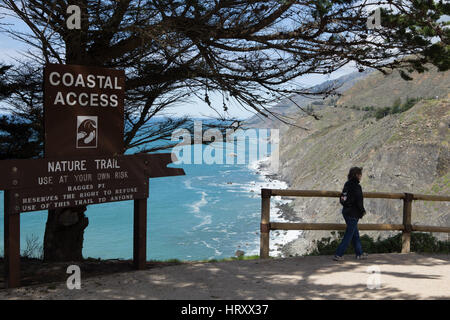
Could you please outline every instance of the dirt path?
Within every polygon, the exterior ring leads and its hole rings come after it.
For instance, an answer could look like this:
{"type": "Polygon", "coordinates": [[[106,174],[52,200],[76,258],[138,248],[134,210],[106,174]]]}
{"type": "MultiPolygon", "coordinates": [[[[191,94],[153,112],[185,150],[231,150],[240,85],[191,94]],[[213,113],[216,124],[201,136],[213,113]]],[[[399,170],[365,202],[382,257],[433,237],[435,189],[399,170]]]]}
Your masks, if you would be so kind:
{"type": "Polygon", "coordinates": [[[210,263],[192,263],[103,276],[82,280],[82,288],[78,290],[68,290],[65,283],[51,284],[7,290],[0,290],[0,299],[350,299],[450,299],[450,255],[423,255],[413,254],[381,254],[371,255],[367,261],[358,261],[347,255],[345,262],[333,262],[330,256],[304,257],[270,260],[256,260],[210,263]],[[377,274],[370,274],[368,268],[379,270],[380,288],[368,289],[367,284],[369,277],[376,278],[377,274]]]}

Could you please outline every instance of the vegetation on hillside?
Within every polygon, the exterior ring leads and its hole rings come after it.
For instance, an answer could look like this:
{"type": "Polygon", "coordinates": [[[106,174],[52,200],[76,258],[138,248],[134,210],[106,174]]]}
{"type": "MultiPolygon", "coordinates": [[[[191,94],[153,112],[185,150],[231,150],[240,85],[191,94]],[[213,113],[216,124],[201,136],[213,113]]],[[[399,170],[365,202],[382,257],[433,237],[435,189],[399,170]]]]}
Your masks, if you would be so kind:
{"type": "Polygon", "coordinates": [[[405,112],[412,108],[416,103],[425,98],[421,97],[406,97],[405,102],[402,103],[402,99],[399,97],[395,99],[395,100],[391,106],[382,107],[380,108],[376,108],[373,106],[358,106],[354,105],[350,107],[344,105],[343,108],[349,108],[355,110],[364,111],[369,112],[364,115],[363,119],[371,118],[375,118],[378,120],[383,118],[391,114],[396,114],[405,112]]]}
{"type": "MultiPolygon", "coordinates": [[[[430,233],[411,233],[411,252],[430,253],[450,253],[450,241],[441,241],[432,236],[430,233]]],[[[399,234],[385,239],[381,239],[379,237],[375,240],[367,235],[361,235],[361,241],[364,252],[370,253],[395,253],[401,252],[402,240],[402,236],[400,232],[399,234]]],[[[332,232],[330,237],[325,237],[319,240],[314,240],[316,247],[309,255],[330,255],[335,254],[336,250],[340,243],[344,235],[344,232],[332,232]]],[[[350,244],[345,254],[353,254],[354,250],[353,245],[350,244]]]]}
{"type": "Polygon", "coordinates": [[[337,102],[337,106],[372,106],[375,108],[381,108],[392,105],[397,100],[408,96],[413,98],[422,97],[444,98],[447,94],[450,83],[450,72],[438,72],[436,68],[430,67],[429,71],[422,73],[415,73],[412,81],[404,81],[401,77],[399,72],[395,71],[388,75],[384,75],[376,71],[356,83],[349,89],[344,92],[337,102]]]}

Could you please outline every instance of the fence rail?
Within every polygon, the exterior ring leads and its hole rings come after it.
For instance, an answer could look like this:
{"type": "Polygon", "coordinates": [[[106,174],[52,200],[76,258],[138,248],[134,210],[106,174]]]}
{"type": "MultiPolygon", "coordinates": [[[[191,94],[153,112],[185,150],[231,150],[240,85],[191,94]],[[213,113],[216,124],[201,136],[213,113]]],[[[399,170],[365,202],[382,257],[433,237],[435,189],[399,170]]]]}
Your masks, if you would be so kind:
{"type": "MultiPolygon", "coordinates": [[[[337,191],[311,190],[292,190],[270,189],[261,189],[261,193],[262,203],[261,207],[260,244],[260,258],[269,258],[269,236],[271,230],[346,230],[346,224],[324,223],[296,223],[270,222],[270,200],[272,196],[309,197],[334,197],[339,198],[341,193],[337,191]]],[[[412,225],[412,204],[414,200],[429,201],[450,201],[450,196],[438,195],[429,195],[405,193],[363,192],[364,198],[391,199],[398,199],[403,200],[403,219],[402,224],[358,224],[359,230],[386,231],[402,231],[402,253],[410,253],[411,232],[415,231],[428,232],[437,232],[450,233],[450,227],[430,226],[412,225]]]]}

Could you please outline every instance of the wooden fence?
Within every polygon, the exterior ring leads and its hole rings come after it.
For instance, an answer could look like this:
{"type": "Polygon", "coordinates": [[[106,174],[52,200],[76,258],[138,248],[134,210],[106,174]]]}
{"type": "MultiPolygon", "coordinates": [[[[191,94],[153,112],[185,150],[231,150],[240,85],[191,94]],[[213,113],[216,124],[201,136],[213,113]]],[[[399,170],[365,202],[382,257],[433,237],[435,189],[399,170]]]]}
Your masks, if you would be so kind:
{"type": "MultiPolygon", "coordinates": [[[[335,197],[339,199],[341,192],[336,191],[301,190],[261,189],[262,202],[261,209],[260,244],[260,258],[269,258],[269,234],[271,230],[346,230],[346,224],[324,223],[292,223],[270,222],[270,200],[272,196],[305,197],[335,197]]],[[[426,226],[412,225],[412,204],[414,200],[431,201],[450,201],[450,196],[413,194],[409,193],[393,193],[363,192],[364,198],[391,199],[403,199],[403,224],[358,224],[359,230],[398,231],[402,231],[402,253],[406,253],[410,252],[411,232],[415,231],[430,232],[441,232],[450,233],[450,227],[426,226]]]]}

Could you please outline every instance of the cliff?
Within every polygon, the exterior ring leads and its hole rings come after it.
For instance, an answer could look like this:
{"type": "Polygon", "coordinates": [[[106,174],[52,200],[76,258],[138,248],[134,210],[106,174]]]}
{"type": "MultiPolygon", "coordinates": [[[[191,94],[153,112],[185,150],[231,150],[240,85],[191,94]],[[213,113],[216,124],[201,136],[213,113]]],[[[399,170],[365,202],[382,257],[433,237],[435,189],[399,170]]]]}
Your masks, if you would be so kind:
{"type": "MultiPolygon", "coordinates": [[[[406,112],[389,115],[379,120],[369,116],[368,112],[347,108],[325,108],[317,112],[322,118],[318,120],[299,114],[296,124],[309,130],[291,127],[282,135],[280,143],[280,178],[287,181],[291,189],[341,190],[349,168],[353,166],[362,166],[364,175],[361,185],[364,191],[421,193],[426,194],[450,194],[450,93],[440,99],[422,99],[406,112]]],[[[302,222],[343,222],[340,205],[337,198],[293,198],[287,218],[302,222]]],[[[402,223],[402,200],[365,199],[367,214],[363,219],[362,223],[402,223]]],[[[417,202],[413,203],[413,224],[438,225],[450,225],[450,203],[426,202],[417,202]]],[[[284,249],[286,255],[304,254],[313,247],[312,240],[331,235],[329,231],[304,231],[304,237],[287,245],[284,249]]],[[[385,237],[392,234],[388,232],[366,232],[370,235],[385,237]]],[[[434,234],[441,237],[448,235],[434,234]]]]}

